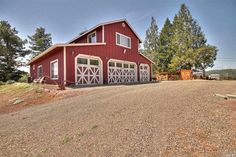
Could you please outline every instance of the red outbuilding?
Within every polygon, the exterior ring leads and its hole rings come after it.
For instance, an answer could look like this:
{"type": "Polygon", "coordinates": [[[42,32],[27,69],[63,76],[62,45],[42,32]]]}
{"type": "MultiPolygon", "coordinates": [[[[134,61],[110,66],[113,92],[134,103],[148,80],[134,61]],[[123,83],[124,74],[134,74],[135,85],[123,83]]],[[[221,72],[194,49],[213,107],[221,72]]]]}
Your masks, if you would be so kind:
{"type": "Polygon", "coordinates": [[[56,44],[46,50],[31,60],[28,64],[30,67],[30,76],[34,79],[38,79],[42,77],[47,77],[47,83],[51,83],[56,82],[69,84],[73,83],[77,85],[100,84],[128,83],[131,82],[147,82],[151,80],[151,67],[152,61],[139,52],[138,50],[141,40],[126,19],[121,20],[118,20],[99,24],[92,28],[80,34],[79,36],[64,44],[56,44]]]}

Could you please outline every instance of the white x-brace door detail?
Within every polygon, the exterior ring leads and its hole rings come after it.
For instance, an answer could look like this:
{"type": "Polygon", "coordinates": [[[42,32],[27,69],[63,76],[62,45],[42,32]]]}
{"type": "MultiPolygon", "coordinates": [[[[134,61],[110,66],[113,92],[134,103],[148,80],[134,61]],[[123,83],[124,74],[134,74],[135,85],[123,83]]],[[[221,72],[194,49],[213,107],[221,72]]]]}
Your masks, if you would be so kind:
{"type": "Polygon", "coordinates": [[[147,64],[140,64],[139,69],[140,82],[146,82],[150,81],[150,74],[149,65],[147,64]]]}
{"type": "Polygon", "coordinates": [[[123,61],[119,60],[115,60],[111,59],[108,63],[108,83],[110,84],[119,83],[123,83],[136,82],[137,80],[137,68],[136,63],[132,62],[123,61]],[[114,63],[114,66],[110,66],[109,64],[110,62],[114,63]],[[121,67],[117,66],[117,64],[121,64],[122,65],[121,67]],[[126,64],[127,67],[123,66],[126,64]]]}
{"type": "Polygon", "coordinates": [[[103,80],[102,79],[102,61],[99,57],[93,56],[82,55],[78,55],[75,59],[76,70],[75,73],[75,78],[76,84],[86,85],[95,84],[102,84],[103,80]],[[78,63],[78,58],[83,59],[87,59],[87,63],[83,63],[83,64],[78,63]],[[98,61],[98,65],[91,65],[91,60],[96,60],[98,61]]]}

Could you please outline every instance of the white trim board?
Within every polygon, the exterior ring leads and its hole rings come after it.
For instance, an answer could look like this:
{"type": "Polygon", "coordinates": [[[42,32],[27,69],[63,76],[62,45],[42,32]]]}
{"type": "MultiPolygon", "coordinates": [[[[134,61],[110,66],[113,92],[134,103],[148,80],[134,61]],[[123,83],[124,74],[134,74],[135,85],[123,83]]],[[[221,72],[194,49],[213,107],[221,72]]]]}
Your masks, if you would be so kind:
{"type": "Polygon", "coordinates": [[[64,66],[63,64],[64,78],[64,84],[66,84],[66,79],[67,81],[66,76],[67,78],[66,73],[67,75],[66,70],[66,63],[67,65],[66,60],[66,48],[64,45],[63,50],[63,62],[64,66]]]}
{"type": "Polygon", "coordinates": [[[37,56],[27,63],[27,65],[28,65],[34,62],[35,61],[48,53],[58,47],[63,47],[78,46],[98,46],[102,45],[100,46],[106,45],[106,43],[78,43],[74,44],[56,44],[52,46],[43,52],[41,53],[37,56]]]}

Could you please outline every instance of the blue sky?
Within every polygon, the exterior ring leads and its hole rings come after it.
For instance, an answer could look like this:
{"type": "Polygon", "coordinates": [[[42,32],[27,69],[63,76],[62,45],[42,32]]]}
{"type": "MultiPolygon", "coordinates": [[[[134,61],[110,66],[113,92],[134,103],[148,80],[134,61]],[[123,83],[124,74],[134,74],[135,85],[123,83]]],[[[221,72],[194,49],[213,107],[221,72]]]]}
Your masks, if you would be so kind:
{"type": "Polygon", "coordinates": [[[47,29],[45,30],[52,34],[53,43],[61,43],[66,42],[73,38],[80,32],[94,26],[99,23],[117,19],[126,18],[134,28],[135,30],[144,41],[145,37],[145,32],[150,24],[151,15],[156,18],[160,30],[161,29],[166,18],[168,17],[172,20],[174,15],[178,12],[180,6],[183,2],[188,6],[193,16],[199,23],[207,37],[208,43],[217,46],[219,50],[214,69],[225,68],[236,68],[236,16],[236,0],[142,0],[87,0],[83,1],[79,0],[0,0],[0,20],[6,20],[19,31],[20,37],[25,38],[29,35],[33,34],[36,28],[41,26],[47,29]]]}

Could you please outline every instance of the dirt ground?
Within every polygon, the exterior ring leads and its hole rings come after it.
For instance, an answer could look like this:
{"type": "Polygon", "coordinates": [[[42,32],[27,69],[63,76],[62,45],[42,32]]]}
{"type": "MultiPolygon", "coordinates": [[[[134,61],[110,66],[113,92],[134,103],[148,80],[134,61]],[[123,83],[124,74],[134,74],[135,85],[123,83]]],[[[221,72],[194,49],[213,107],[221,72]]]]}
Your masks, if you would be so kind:
{"type": "Polygon", "coordinates": [[[81,94],[84,92],[81,90],[73,90],[70,88],[65,89],[67,90],[58,90],[58,85],[38,84],[19,83],[15,83],[13,84],[1,85],[0,88],[0,114],[4,114],[13,112],[21,110],[26,108],[51,102],[58,100],[64,99],[70,97],[76,96],[81,94]]]}
{"type": "Polygon", "coordinates": [[[134,156],[146,157],[168,156],[236,156],[236,100],[225,100],[219,97],[214,96],[214,93],[225,94],[236,94],[236,81],[173,81],[149,84],[131,85],[109,86],[86,88],[79,89],[83,94],[65,99],[31,107],[15,112],[0,115],[0,156],[5,157],[11,156],[12,157],[19,156],[36,157],[53,156],[57,157],[64,156],[70,157],[74,156],[89,157],[94,157],[105,156],[110,157],[123,156],[127,157],[134,156]]]}

